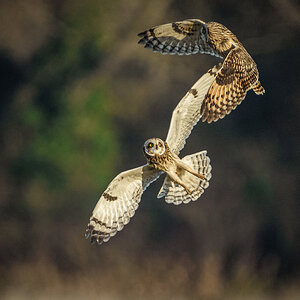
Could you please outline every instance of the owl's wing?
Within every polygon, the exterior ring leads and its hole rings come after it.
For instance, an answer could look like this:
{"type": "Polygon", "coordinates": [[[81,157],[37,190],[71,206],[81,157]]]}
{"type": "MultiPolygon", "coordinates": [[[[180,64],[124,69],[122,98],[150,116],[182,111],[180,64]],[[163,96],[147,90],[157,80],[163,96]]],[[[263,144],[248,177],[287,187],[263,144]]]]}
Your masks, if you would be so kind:
{"type": "Polygon", "coordinates": [[[156,26],[137,35],[141,38],[138,43],[143,44],[145,48],[151,48],[155,52],[160,52],[163,54],[170,54],[187,55],[201,53],[210,54],[222,58],[221,54],[213,48],[207,43],[207,39],[202,39],[200,35],[201,28],[206,36],[208,34],[205,22],[198,19],[187,19],[189,20],[180,21],[156,26]]]}
{"type": "Polygon", "coordinates": [[[178,155],[180,151],[185,145],[185,141],[190,134],[193,128],[199,120],[201,116],[200,112],[202,103],[211,85],[214,81],[218,71],[221,67],[221,63],[211,69],[200,78],[186,94],[181,100],[173,111],[170,125],[166,140],[166,141],[170,148],[174,153],[178,155]]]}
{"type": "Polygon", "coordinates": [[[119,231],[128,223],[138,207],[143,191],[154,181],[161,175],[161,172],[149,167],[148,165],[144,165],[144,166],[129,170],[121,173],[115,177],[101,196],[93,211],[93,212],[86,230],[86,238],[91,237],[91,242],[101,244],[103,241],[106,242],[119,231]]]}
{"type": "Polygon", "coordinates": [[[255,63],[245,49],[237,47],[231,50],[226,57],[221,68],[218,73],[205,98],[201,108],[202,122],[206,121],[209,123],[223,118],[238,106],[245,97],[248,90],[252,88],[258,81],[258,71],[255,63]]]}

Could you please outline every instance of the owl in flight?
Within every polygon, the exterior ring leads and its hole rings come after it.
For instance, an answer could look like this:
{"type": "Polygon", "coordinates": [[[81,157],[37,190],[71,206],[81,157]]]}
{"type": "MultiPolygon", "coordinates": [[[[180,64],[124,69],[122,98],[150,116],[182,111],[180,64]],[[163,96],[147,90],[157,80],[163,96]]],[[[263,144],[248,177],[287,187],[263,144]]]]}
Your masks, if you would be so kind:
{"type": "Polygon", "coordinates": [[[159,198],[164,196],[167,203],[179,204],[197,200],[208,186],[211,175],[211,169],[210,160],[205,151],[186,156],[181,159],[178,156],[194,126],[199,120],[201,115],[200,110],[201,105],[209,88],[217,75],[217,68],[214,67],[200,78],[181,100],[173,112],[169,130],[165,141],[158,138],[154,138],[147,140],[144,144],[143,149],[147,164],[143,166],[123,172],[116,176],[104,191],[94,209],[86,230],[86,238],[91,238],[91,242],[100,244],[107,241],[119,231],[128,223],[138,207],[143,191],[162,174],[167,173],[161,189],[158,195],[159,198]]]}
{"type": "Polygon", "coordinates": [[[259,77],[257,66],[252,58],[234,34],[223,25],[215,22],[210,22],[206,23],[198,19],[187,20],[160,25],[138,34],[141,38],[138,43],[143,44],[145,48],[150,48],[155,52],[159,52],[163,54],[170,54],[187,55],[199,53],[210,54],[218,57],[224,60],[213,83],[210,87],[208,92],[205,98],[201,109],[202,121],[210,123],[224,117],[237,107],[245,97],[248,90],[252,89],[257,95],[264,94],[265,91],[258,79],[259,77]]]}

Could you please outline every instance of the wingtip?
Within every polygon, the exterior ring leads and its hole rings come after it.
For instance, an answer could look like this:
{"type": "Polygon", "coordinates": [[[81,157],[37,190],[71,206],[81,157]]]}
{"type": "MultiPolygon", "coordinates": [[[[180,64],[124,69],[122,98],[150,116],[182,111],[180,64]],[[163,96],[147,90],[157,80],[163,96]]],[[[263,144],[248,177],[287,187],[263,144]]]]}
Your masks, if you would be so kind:
{"type": "Polygon", "coordinates": [[[144,31],[139,33],[136,35],[139,37],[144,37],[146,33],[146,31],[144,31]]]}
{"type": "Polygon", "coordinates": [[[90,241],[92,245],[96,244],[101,245],[103,242],[103,238],[98,235],[92,235],[90,241]]]}
{"type": "Polygon", "coordinates": [[[146,46],[148,44],[148,40],[144,37],[138,41],[138,44],[141,44],[146,46]]]}
{"type": "Polygon", "coordinates": [[[88,229],[85,234],[85,238],[88,239],[90,237],[90,233],[91,233],[88,229]]]}

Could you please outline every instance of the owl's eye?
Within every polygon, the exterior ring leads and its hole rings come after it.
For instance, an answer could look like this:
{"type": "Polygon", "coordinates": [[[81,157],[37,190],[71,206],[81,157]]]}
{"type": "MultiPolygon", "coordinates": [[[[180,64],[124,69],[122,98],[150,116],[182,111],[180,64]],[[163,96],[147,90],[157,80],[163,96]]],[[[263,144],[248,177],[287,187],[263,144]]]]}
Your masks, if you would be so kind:
{"type": "Polygon", "coordinates": [[[159,147],[162,147],[162,143],[160,141],[158,144],[159,147]]]}
{"type": "Polygon", "coordinates": [[[154,145],[151,141],[148,145],[148,148],[152,148],[154,145]]]}

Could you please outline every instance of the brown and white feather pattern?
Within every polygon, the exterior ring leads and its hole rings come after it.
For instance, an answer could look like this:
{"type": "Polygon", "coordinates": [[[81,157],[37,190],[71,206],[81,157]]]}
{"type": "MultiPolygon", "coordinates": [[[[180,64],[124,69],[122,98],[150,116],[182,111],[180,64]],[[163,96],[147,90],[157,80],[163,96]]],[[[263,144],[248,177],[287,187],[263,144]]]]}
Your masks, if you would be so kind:
{"type": "Polygon", "coordinates": [[[184,188],[180,185],[171,180],[168,174],[165,179],[161,189],[157,197],[160,198],[164,196],[167,203],[172,203],[176,205],[183,203],[188,203],[196,200],[202,195],[204,191],[209,185],[209,181],[211,178],[211,172],[212,168],[210,164],[210,158],[206,155],[208,151],[203,151],[187,156],[182,159],[184,163],[191,167],[195,171],[200,174],[204,174],[207,180],[203,180],[193,175],[188,172],[184,171],[178,176],[183,180],[190,190],[192,194],[188,194],[184,188]]]}
{"type": "Polygon", "coordinates": [[[187,55],[199,53],[214,55],[218,57],[222,58],[219,52],[208,43],[205,36],[201,37],[201,30],[205,35],[205,30],[207,30],[205,22],[197,19],[191,19],[182,21],[170,23],[156,26],[137,35],[141,38],[138,43],[143,44],[145,48],[151,48],[155,52],[159,52],[163,54],[180,55],[187,55]]]}
{"type": "Polygon", "coordinates": [[[123,172],[116,176],[101,196],[93,212],[86,230],[86,238],[91,238],[91,242],[94,243],[102,244],[102,242],[106,242],[119,231],[128,223],[138,207],[143,191],[163,173],[156,170],[147,165],[133,169],[123,172]]]}
{"type": "Polygon", "coordinates": [[[172,150],[177,156],[183,147],[184,147],[186,139],[188,138],[193,128],[197,123],[201,116],[201,110],[202,104],[208,91],[213,83],[222,65],[220,64],[215,66],[202,76],[192,87],[180,101],[176,107],[173,111],[170,125],[166,140],[171,150],[172,150]]]}
{"type": "Polygon", "coordinates": [[[171,151],[167,143],[165,141],[164,144],[165,150],[164,154],[160,155],[155,154],[154,156],[151,156],[146,153],[144,148],[144,154],[147,160],[149,166],[157,170],[165,172],[169,169],[168,168],[169,165],[174,163],[175,159],[175,157],[171,151]]]}
{"type": "Polygon", "coordinates": [[[238,106],[245,97],[248,90],[253,88],[256,93],[260,94],[264,92],[264,90],[258,80],[258,71],[255,63],[245,50],[241,48],[235,48],[229,52],[224,62],[208,92],[201,107],[202,121],[206,121],[209,123],[223,118],[238,106]]]}
{"type": "Polygon", "coordinates": [[[141,38],[139,43],[144,44],[145,48],[150,48],[155,52],[160,52],[164,54],[170,54],[187,55],[191,54],[202,53],[214,55],[224,59],[222,68],[220,69],[215,81],[210,88],[201,109],[202,115],[202,121],[211,122],[223,118],[238,106],[245,97],[248,90],[253,89],[254,92],[259,95],[265,92],[259,81],[259,73],[255,62],[234,34],[222,24],[215,22],[210,22],[206,23],[198,19],[191,19],[157,26],[139,34],[141,38]]]}

